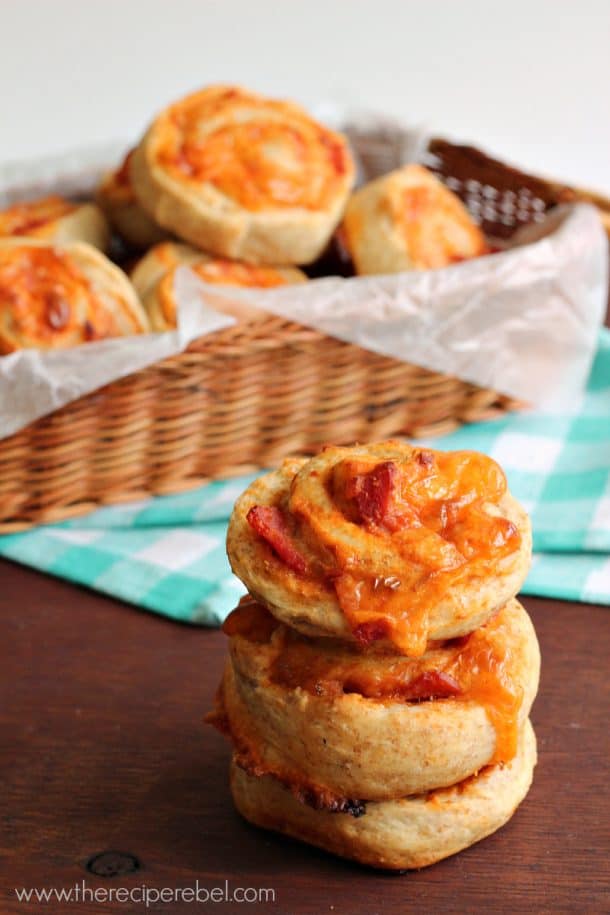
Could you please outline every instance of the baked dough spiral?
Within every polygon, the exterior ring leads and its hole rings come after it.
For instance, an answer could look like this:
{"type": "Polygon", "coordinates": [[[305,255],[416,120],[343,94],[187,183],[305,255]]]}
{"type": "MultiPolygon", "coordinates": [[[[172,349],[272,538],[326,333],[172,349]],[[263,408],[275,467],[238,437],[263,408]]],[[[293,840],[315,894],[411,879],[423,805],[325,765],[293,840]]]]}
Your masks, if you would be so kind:
{"type": "Polygon", "coordinates": [[[229,258],[267,264],[307,264],[320,255],[340,219],[356,173],[345,139],[314,121],[300,107],[288,102],[272,100],[233,86],[214,86],[195,93],[166,108],[153,122],[133,155],[130,168],[131,179],[138,199],[156,222],[205,251],[229,258]]]}
{"type": "Polygon", "coordinates": [[[407,165],[375,180],[358,189],[351,197],[346,208],[341,234],[343,241],[351,256],[358,274],[386,274],[406,271],[438,268],[487,253],[489,249],[482,233],[459,198],[444,185],[430,172],[418,165],[407,165]]]}
{"type": "Polygon", "coordinates": [[[473,452],[441,452],[393,441],[351,448],[329,447],[310,460],[286,460],[280,469],[256,480],[236,502],[228,530],[227,551],[233,570],[252,594],[280,620],[310,636],[331,636],[358,641],[362,646],[386,639],[405,655],[421,656],[430,640],[442,640],[464,635],[480,626],[518,591],[526,575],[531,555],[531,531],[528,516],[507,491],[505,475],[492,459],[473,452]]]}
{"type": "MultiPolygon", "coordinates": [[[[175,295],[175,269],[182,265],[190,266],[199,278],[206,283],[221,285],[271,288],[286,284],[306,282],[307,278],[303,272],[293,267],[256,266],[243,262],[211,257],[190,246],[171,242],[163,242],[151,249],[138,263],[133,270],[131,276],[134,287],[138,293],[151,322],[152,329],[156,331],[166,331],[176,326],[177,303],[175,295]]],[[[238,305],[233,309],[228,302],[223,309],[240,316],[239,311],[248,316],[265,316],[264,312],[250,306],[238,305]]]]}
{"type": "Polygon", "coordinates": [[[540,658],[535,632],[526,611],[513,599],[479,630],[464,638],[434,645],[419,659],[407,658],[385,650],[369,651],[331,639],[310,639],[290,630],[250,598],[245,598],[223,627],[230,640],[230,652],[213,721],[231,737],[239,764],[252,775],[273,775],[301,799],[320,809],[346,810],[363,801],[378,801],[422,793],[459,782],[490,764],[510,762],[516,753],[518,735],[526,720],[538,688],[540,658]]]}
{"type": "Polygon", "coordinates": [[[536,761],[536,739],[528,720],[521,731],[517,755],[509,764],[486,767],[477,775],[455,786],[416,796],[367,804],[364,810],[340,813],[317,810],[302,803],[276,779],[270,776],[257,777],[250,775],[234,762],[231,768],[231,790],[237,809],[250,823],[289,835],[339,855],[373,867],[396,870],[425,867],[456,853],[488,836],[506,823],[525,796],[530,786],[536,761]]]}
{"type": "Polygon", "coordinates": [[[105,252],[109,247],[110,233],[107,221],[99,207],[92,203],[77,203],[71,202],[57,195],[51,195],[29,202],[16,204],[0,212],[0,239],[10,237],[29,237],[38,239],[47,243],[62,244],[80,241],[90,244],[105,252]]]}
{"type": "Polygon", "coordinates": [[[5,354],[24,348],[48,349],[69,347],[89,341],[147,332],[149,328],[148,320],[127,277],[95,248],[79,242],[63,246],[53,246],[28,238],[3,240],[0,244],[0,353],[5,354]]]}
{"type": "Polygon", "coordinates": [[[117,233],[131,246],[135,248],[144,249],[156,244],[167,238],[167,231],[158,226],[138,202],[130,179],[130,165],[134,150],[129,150],[120,167],[106,174],[102,179],[96,191],[96,201],[105,213],[117,233]]]}

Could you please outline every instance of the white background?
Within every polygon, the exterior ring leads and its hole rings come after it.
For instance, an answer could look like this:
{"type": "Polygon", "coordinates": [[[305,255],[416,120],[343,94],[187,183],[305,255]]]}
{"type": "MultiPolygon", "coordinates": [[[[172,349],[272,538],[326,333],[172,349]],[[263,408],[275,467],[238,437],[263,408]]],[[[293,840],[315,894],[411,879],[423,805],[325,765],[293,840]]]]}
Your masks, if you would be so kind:
{"type": "Polygon", "coordinates": [[[0,162],[29,158],[105,141],[137,137],[154,111],[189,90],[214,81],[239,82],[260,91],[309,103],[328,98],[356,107],[378,107],[446,135],[474,141],[500,156],[541,173],[610,191],[610,0],[347,0],[73,0],[0,0],[0,162]]]}

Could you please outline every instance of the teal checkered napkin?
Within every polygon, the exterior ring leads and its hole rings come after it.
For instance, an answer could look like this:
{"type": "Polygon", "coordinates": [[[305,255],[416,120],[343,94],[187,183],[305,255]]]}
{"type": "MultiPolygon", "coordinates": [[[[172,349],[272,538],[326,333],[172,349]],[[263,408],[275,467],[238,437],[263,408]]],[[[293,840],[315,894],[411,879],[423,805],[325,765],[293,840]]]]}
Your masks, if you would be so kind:
{"type": "MultiPolygon", "coordinates": [[[[191,492],[98,510],[85,518],[0,537],[0,555],[182,621],[213,625],[221,623],[245,589],[229,570],[224,547],[227,521],[235,499],[254,477],[250,476],[223,482],[215,482],[191,492]]],[[[506,470],[511,490],[531,514],[534,533],[534,560],[523,593],[599,603],[610,604],[610,332],[603,330],[586,392],[578,406],[563,414],[522,413],[498,421],[461,427],[457,432],[429,443],[435,447],[479,450],[494,457],[506,470]]]]}

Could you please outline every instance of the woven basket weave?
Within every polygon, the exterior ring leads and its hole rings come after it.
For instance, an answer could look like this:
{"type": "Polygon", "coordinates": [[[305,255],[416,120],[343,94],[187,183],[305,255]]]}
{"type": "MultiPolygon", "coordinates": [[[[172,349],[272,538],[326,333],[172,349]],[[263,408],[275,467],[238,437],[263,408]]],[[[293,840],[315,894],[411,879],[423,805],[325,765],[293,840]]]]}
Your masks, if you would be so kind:
{"type": "MultiPolygon", "coordinates": [[[[457,379],[380,356],[271,315],[263,319],[221,330],[190,345],[187,351],[109,385],[70,404],[0,442],[0,532],[16,531],[35,523],[56,521],[85,513],[99,505],[185,490],[214,477],[224,477],[275,464],[288,454],[313,452],[326,443],[366,442],[398,434],[428,436],[448,432],[461,423],[491,418],[519,405],[513,400],[457,379]]],[[[489,235],[506,236],[522,223],[541,218],[547,209],[564,200],[592,199],[591,195],[520,173],[471,148],[433,139],[425,162],[463,198],[489,235]]],[[[392,168],[392,137],[379,134],[377,147],[367,139],[372,158],[391,157],[387,168],[392,168]]],[[[609,217],[610,204],[597,197],[594,201],[609,217]]]]}

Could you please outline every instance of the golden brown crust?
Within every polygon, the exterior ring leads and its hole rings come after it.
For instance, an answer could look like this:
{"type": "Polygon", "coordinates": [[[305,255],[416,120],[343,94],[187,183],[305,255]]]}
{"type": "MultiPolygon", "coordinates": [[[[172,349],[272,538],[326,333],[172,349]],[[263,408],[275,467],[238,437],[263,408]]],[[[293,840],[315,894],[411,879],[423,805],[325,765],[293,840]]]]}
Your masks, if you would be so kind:
{"type": "Polygon", "coordinates": [[[354,167],[344,138],[319,125],[294,104],[267,99],[233,86],[214,86],[191,95],[171,105],[156,118],[135,151],[129,169],[137,199],[156,221],[199,248],[220,256],[262,264],[300,264],[312,262],[324,248],[340,218],[354,178],[354,167]]]}
{"type": "Polygon", "coordinates": [[[342,236],[354,262],[357,274],[386,274],[412,270],[423,270],[443,267],[453,263],[487,253],[488,248],[483,235],[458,197],[447,188],[430,172],[418,165],[407,165],[369,183],[355,192],[348,202],[342,226],[342,236]]]}
{"type": "Polygon", "coordinates": [[[107,173],[103,178],[96,192],[96,201],[105,213],[117,233],[131,246],[135,248],[145,249],[160,242],[168,237],[168,232],[156,224],[137,201],[129,175],[129,162],[134,151],[130,151],[119,168],[107,173]]]}
{"type": "Polygon", "coordinates": [[[30,238],[6,239],[0,242],[0,354],[24,348],[52,349],[69,347],[89,341],[148,332],[149,324],[135,293],[124,273],[92,246],[79,242],[63,246],[52,246],[30,238]]]}
{"type": "Polygon", "coordinates": [[[14,205],[0,212],[0,238],[19,237],[35,238],[49,244],[67,244],[78,241],[87,243],[104,251],[108,249],[110,238],[110,232],[105,216],[99,207],[92,203],[73,203],[55,194],[31,202],[14,205]]]}
{"type": "MultiPolygon", "coordinates": [[[[388,617],[388,602],[395,601],[401,630],[386,632],[404,654],[422,654],[428,641],[458,637],[476,629],[518,591],[527,573],[531,552],[531,531],[528,516],[506,490],[494,503],[484,503],[477,520],[463,521],[460,537],[484,538],[491,533],[486,528],[497,520],[507,534],[497,551],[475,547],[474,555],[456,554],[446,534],[441,538],[424,525],[407,530],[406,544],[403,535],[363,527],[350,520],[327,488],[335,467],[351,462],[369,462],[372,466],[432,460],[431,471],[445,459],[442,454],[395,441],[376,445],[348,448],[330,448],[308,461],[287,460],[280,469],[256,480],[237,501],[228,528],[227,551],[232,568],[254,597],[263,603],[278,619],[308,635],[355,639],[354,625],[346,619],[345,603],[337,589],[337,563],[342,576],[347,567],[352,581],[367,580],[384,585],[367,593],[371,622],[388,617]],[[293,527],[290,532],[296,549],[308,567],[304,574],[290,567],[252,526],[251,510],[258,506],[279,507],[293,527]],[[428,561],[428,550],[436,566],[421,566],[428,561]]],[[[485,464],[486,471],[502,473],[492,460],[473,455],[485,464]]],[[[468,474],[469,453],[454,453],[456,462],[465,454],[464,476],[468,474]]],[[[451,466],[443,478],[451,485],[451,466]]],[[[443,499],[435,503],[442,511],[443,499]]]]}
{"type": "Polygon", "coordinates": [[[296,791],[317,799],[318,806],[340,807],[350,800],[384,800],[427,791],[459,782],[491,762],[508,761],[514,752],[512,742],[528,716],[538,685],[540,658],[534,629],[525,610],[513,599],[472,639],[435,647],[416,660],[381,652],[362,652],[346,644],[327,639],[313,642],[288,632],[280,625],[262,639],[237,632],[230,637],[231,658],[224,673],[219,709],[243,766],[256,774],[272,774],[296,791]],[[409,702],[409,688],[420,696],[427,686],[433,696],[444,679],[464,689],[452,697],[409,702]],[[473,679],[471,667],[480,667],[473,679]]]}
{"type": "Polygon", "coordinates": [[[519,752],[510,764],[489,767],[458,785],[422,795],[395,800],[368,803],[361,816],[317,810],[298,801],[292,793],[271,776],[260,777],[250,776],[233,762],[231,770],[231,789],[238,812],[253,824],[285,834],[317,846],[338,855],[372,867],[397,870],[425,867],[466,848],[494,832],[508,821],[529,790],[536,761],[536,740],[531,724],[527,720],[521,736],[519,752]]]}
{"type": "MultiPolygon", "coordinates": [[[[241,262],[212,257],[188,245],[172,242],[163,242],[150,250],[134,267],[131,276],[134,287],[139,294],[154,331],[166,331],[175,327],[177,310],[174,287],[175,271],[181,265],[190,266],[203,282],[226,286],[243,286],[265,288],[273,288],[281,285],[306,282],[307,278],[303,272],[293,267],[254,266],[241,262]]],[[[253,307],[242,305],[233,309],[228,302],[224,309],[237,316],[249,318],[266,317],[266,313],[253,307]]]]}

